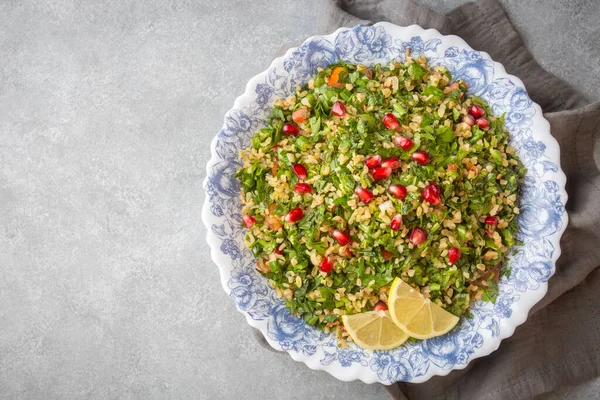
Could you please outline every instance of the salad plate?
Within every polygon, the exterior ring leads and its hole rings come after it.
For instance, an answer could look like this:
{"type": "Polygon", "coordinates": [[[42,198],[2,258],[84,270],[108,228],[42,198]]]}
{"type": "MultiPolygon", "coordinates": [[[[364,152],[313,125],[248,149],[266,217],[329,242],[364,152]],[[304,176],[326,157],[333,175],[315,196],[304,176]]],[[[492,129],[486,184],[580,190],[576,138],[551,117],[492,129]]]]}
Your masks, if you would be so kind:
{"type": "Polygon", "coordinates": [[[378,23],[371,26],[358,25],[352,28],[342,28],[329,35],[311,37],[297,48],[292,48],[282,57],[275,59],[267,70],[251,79],[226,116],[224,125],[213,139],[204,187],[206,194],[202,215],[213,260],[218,268],[223,287],[251,326],[260,330],[273,349],[287,351],[294,360],[303,362],[312,369],[325,370],[337,378],[346,381],[358,379],[366,383],[423,382],[435,375],[446,375],[452,370],[465,368],[473,359],[490,354],[526,320],[529,311],[545,294],[560,253],[559,240],[567,225],[565,176],[560,167],[559,149],[539,106],[530,99],[523,84],[517,77],[507,74],[502,65],[492,60],[488,54],[474,50],[457,36],[445,36],[434,30],[426,30],[416,25],[401,27],[388,23],[378,23]],[[510,141],[528,171],[521,189],[518,239],[523,244],[516,246],[508,266],[511,272],[500,280],[496,302],[475,302],[471,308],[472,318],[461,318],[457,327],[445,335],[417,342],[408,342],[393,350],[368,351],[353,344],[341,348],[334,334],[328,334],[292,315],[267,281],[256,269],[256,261],[244,244],[245,229],[241,223],[240,186],[234,175],[241,166],[240,151],[248,146],[254,133],[265,125],[275,100],[293,95],[296,85],[304,85],[317,70],[339,61],[370,66],[387,63],[391,60],[404,60],[408,48],[412,55],[424,55],[429,64],[445,66],[454,78],[469,83],[469,95],[479,96],[487,102],[495,115],[505,115],[505,125],[510,134],[510,141]]]}

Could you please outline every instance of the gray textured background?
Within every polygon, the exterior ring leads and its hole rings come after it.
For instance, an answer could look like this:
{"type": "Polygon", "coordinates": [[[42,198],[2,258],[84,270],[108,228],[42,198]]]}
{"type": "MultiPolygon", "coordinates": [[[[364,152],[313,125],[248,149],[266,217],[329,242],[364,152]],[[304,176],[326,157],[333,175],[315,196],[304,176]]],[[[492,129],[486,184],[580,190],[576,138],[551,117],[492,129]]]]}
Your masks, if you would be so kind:
{"type": "MultiPolygon", "coordinates": [[[[118,1],[28,1],[0,1],[0,398],[44,399],[101,398],[153,399],[164,398],[216,399],[221,398],[320,398],[373,399],[387,396],[381,386],[339,382],[325,373],[312,371],[290,358],[269,353],[256,345],[244,320],[220,286],[217,270],[210,259],[199,214],[204,198],[201,187],[211,139],[221,126],[223,116],[250,77],[265,69],[280,45],[315,34],[317,3],[305,0],[217,2],[182,0],[118,1]]],[[[540,64],[575,85],[592,100],[600,100],[600,65],[598,61],[600,1],[504,0],[505,7],[540,64]]],[[[425,1],[443,12],[464,1],[425,1]]]]}

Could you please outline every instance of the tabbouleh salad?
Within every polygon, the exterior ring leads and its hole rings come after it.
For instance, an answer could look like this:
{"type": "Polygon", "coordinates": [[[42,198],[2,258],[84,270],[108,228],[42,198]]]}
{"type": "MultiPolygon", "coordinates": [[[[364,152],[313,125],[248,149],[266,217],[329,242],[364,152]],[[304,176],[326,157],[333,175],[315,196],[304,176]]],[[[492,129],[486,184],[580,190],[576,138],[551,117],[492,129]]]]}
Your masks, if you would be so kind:
{"type": "Polygon", "coordinates": [[[347,336],[340,322],[341,315],[359,313],[386,306],[391,282],[398,277],[420,291],[424,296],[456,316],[469,315],[469,306],[473,300],[495,301],[499,276],[510,272],[504,266],[517,232],[518,190],[526,170],[509,144],[503,116],[493,116],[484,100],[466,95],[468,85],[460,80],[454,81],[444,66],[430,67],[424,57],[414,58],[407,54],[406,61],[371,67],[338,63],[321,70],[293,95],[276,101],[267,125],[256,133],[249,148],[241,152],[243,167],[236,173],[242,187],[242,221],[248,229],[246,244],[257,259],[257,269],[266,277],[292,313],[328,332],[335,332],[340,339],[347,336]]]}

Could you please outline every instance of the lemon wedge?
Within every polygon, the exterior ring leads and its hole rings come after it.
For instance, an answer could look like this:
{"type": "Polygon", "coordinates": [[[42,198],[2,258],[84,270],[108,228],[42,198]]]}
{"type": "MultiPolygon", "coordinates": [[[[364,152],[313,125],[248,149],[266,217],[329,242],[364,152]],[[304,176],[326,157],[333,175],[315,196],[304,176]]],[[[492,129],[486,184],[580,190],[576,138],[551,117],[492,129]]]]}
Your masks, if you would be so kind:
{"type": "Polygon", "coordinates": [[[410,336],[419,339],[426,339],[442,335],[448,332],[455,327],[459,320],[457,316],[453,315],[424,297],[421,293],[399,278],[396,278],[391,286],[388,304],[391,317],[395,324],[410,336]]]}
{"type": "Polygon", "coordinates": [[[372,311],[351,315],[343,315],[342,320],[344,327],[355,343],[365,349],[374,350],[387,350],[395,348],[401,345],[407,340],[409,336],[395,324],[390,316],[389,311],[380,310],[378,311],[372,311]]]}

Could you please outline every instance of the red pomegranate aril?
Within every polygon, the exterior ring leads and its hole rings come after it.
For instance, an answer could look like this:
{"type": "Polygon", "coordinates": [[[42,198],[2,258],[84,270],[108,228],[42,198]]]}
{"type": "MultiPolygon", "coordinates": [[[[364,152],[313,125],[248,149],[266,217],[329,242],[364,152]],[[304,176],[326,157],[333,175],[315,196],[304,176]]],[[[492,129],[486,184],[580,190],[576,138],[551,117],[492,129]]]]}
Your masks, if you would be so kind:
{"type": "Polygon", "coordinates": [[[307,179],[307,173],[308,175],[307,169],[304,165],[300,164],[295,164],[291,166],[298,179],[303,181],[307,179]]]}
{"type": "Polygon", "coordinates": [[[290,135],[298,135],[300,131],[299,127],[297,125],[290,123],[285,123],[282,128],[282,132],[285,134],[290,135]]]}
{"type": "Polygon", "coordinates": [[[284,217],[284,221],[291,224],[296,222],[300,220],[304,215],[303,211],[300,207],[296,207],[290,211],[284,217]]]}
{"type": "Polygon", "coordinates": [[[335,229],[332,233],[332,235],[341,246],[345,246],[346,244],[350,243],[351,239],[350,235],[345,232],[338,229],[335,229]]]}
{"type": "Polygon", "coordinates": [[[486,225],[488,225],[494,229],[498,221],[498,217],[494,216],[487,216],[484,221],[486,225]]]}
{"type": "Polygon", "coordinates": [[[438,185],[434,183],[429,185],[424,188],[421,194],[423,199],[433,205],[438,205],[441,201],[441,189],[440,189],[439,185],[438,185]]]}
{"type": "Polygon", "coordinates": [[[380,166],[382,161],[382,157],[379,155],[374,155],[369,157],[365,160],[365,164],[369,169],[374,168],[380,166]]]}
{"type": "Polygon", "coordinates": [[[401,228],[402,224],[402,215],[400,214],[396,214],[392,219],[390,224],[390,228],[394,231],[398,231],[401,228]]]}
{"type": "Polygon", "coordinates": [[[479,128],[483,130],[487,130],[488,129],[490,125],[489,121],[485,118],[480,118],[476,120],[476,122],[479,128]]]}
{"type": "Polygon", "coordinates": [[[380,301],[376,303],[373,308],[374,311],[384,311],[388,310],[388,307],[386,303],[382,301],[380,301]]]}
{"type": "Polygon", "coordinates": [[[312,188],[309,184],[303,183],[297,183],[294,188],[294,191],[301,194],[310,193],[312,192],[312,188]]]}
{"type": "Polygon", "coordinates": [[[372,201],[375,197],[371,191],[367,189],[360,186],[359,186],[355,188],[355,193],[363,203],[368,204],[372,201]]]}
{"type": "Polygon", "coordinates": [[[371,174],[374,180],[381,180],[386,178],[390,176],[393,170],[389,167],[376,167],[371,170],[371,174]]]}
{"type": "Polygon", "coordinates": [[[401,165],[400,160],[396,157],[392,157],[385,160],[381,163],[381,167],[385,167],[384,168],[388,167],[392,169],[393,170],[397,170],[401,165]]]}
{"type": "Polygon", "coordinates": [[[462,122],[468,125],[469,126],[474,126],[476,122],[475,118],[472,115],[468,114],[464,116],[463,115],[462,122]]]}
{"type": "Polygon", "coordinates": [[[337,101],[333,104],[332,109],[332,113],[337,116],[341,117],[345,115],[346,113],[346,109],[344,104],[340,101],[337,101]]]}
{"type": "Polygon", "coordinates": [[[383,117],[382,122],[385,127],[389,129],[395,130],[399,125],[397,118],[391,113],[388,113],[383,117]]]}
{"type": "Polygon", "coordinates": [[[243,215],[242,217],[242,221],[247,228],[249,228],[253,226],[255,224],[256,220],[255,218],[249,215],[243,215]]]}
{"type": "Polygon", "coordinates": [[[472,105],[468,111],[468,113],[474,117],[476,119],[483,117],[486,113],[484,109],[481,107],[477,105],[472,105]]]}
{"type": "Polygon", "coordinates": [[[397,198],[401,200],[405,198],[407,194],[407,190],[405,186],[397,184],[393,184],[389,186],[388,191],[397,198]]]}
{"type": "Polygon", "coordinates": [[[429,154],[424,151],[416,151],[410,155],[411,159],[423,165],[425,165],[429,163],[429,154]]]}
{"type": "Polygon", "coordinates": [[[277,248],[277,249],[274,250],[273,253],[279,255],[283,255],[283,254],[282,250],[281,250],[277,248]]]}
{"type": "Polygon", "coordinates": [[[459,249],[455,247],[453,247],[448,250],[448,260],[449,264],[453,264],[461,257],[461,253],[459,249]]]}
{"type": "Polygon", "coordinates": [[[419,227],[415,227],[411,232],[409,238],[410,243],[414,245],[415,246],[417,246],[421,244],[426,241],[427,237],[427,235],[425,231],[421,228],[419,227]]]}
{"type": "Polygon", "coordinates": [[[495,216],[487,216],[484,221],[485,225],[484,231],[485,231],[487,235],[491,237],[494,234],[498,220],[499,219],[495,216]]]}
{"type": "Polygon", "coordinates": [[[401,136],[395,136],[393,139],[393,143],[397,146],[402,148],[402,149],[407,151],[407,150],[411,149],[414,144],[412,140],[408,138],[401,136]]]}
{"type": "Polygon", "coordinates": [[[331,271],[333,267],[333,263],[330,257],[329,256],[325,256],[319,266],[319,268],[322,272],[327,273],[331,272],[331,271]]]}

